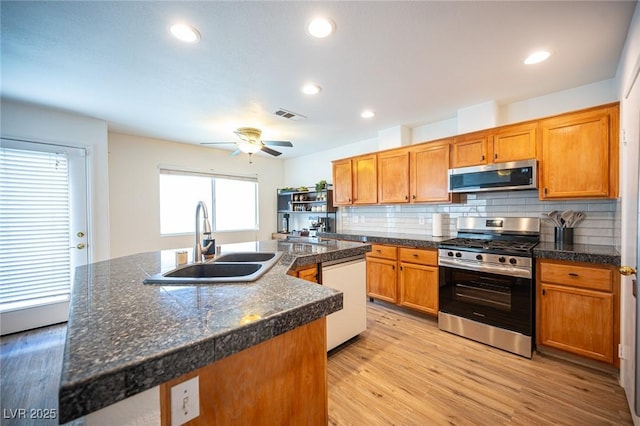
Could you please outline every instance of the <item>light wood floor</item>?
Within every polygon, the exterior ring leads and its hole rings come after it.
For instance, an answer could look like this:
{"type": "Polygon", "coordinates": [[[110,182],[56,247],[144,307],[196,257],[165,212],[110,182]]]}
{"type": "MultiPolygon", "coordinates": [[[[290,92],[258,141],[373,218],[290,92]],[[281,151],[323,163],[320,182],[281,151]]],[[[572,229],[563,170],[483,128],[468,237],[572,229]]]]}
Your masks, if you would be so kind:
{"type": "MultiPolygon", "coordinates": [[[[613,375],[537,354],[530,360],[438,330],[435,319],[376,303],[368,304],[368,330],[355,340],[331,353],[329,357],[329,415],[331,425],[508,425],[540,425],[553,424],[576,425],[631,425],[632,421],[623,391],[613,375]]],[[[2,409],[29,408],[57,408],[57,395],[66,325],[59,325],[2,337],[0,356],[0,404],[2,409]]],[[[0,422],[3,426],[31,424],[23,421],[2,418],[0,422]]],[[[37,425],[56,425],[58,420],[38,421],[37,425]]]]}
{"type": "Polygon", "coordinates": [[[368,330],[346,346],[334,350],[329,356],[329,416],[331,425],[542,425],[551,424],[574,425],[633,425],[623,390],[614,375],[536,353],[531,360],[441,331],[437,327],[436,319],[412,313],[377,303],[368,304],[368,330]]]}

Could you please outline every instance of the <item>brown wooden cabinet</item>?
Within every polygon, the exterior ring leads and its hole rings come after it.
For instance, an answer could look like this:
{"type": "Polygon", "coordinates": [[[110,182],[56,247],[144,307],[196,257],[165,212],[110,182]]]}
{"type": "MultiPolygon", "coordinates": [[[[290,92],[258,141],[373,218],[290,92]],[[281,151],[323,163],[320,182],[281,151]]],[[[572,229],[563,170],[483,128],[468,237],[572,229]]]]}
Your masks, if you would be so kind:
{"type": "Polygon", "coordinates": [[[450,139],[446,139],[425,144],[420,144],[410,148],[410,186],[411,202],[437,202],[448,203],[453,201],[457,201],[457,195],[453,196],[448,190],[448,173],[450,154],[450,139]]]}
{"type": "Polygon", "coordinates": [[[409,182],[410,161],[408,149],[400,149],[381,152],[377,155],[378,183],[378,203],[406,203],[410,202],[409,191],[409,182]]]}
{"type": "Polygon", "coordinates": [[[536,139],[538,125],[535,121],[507,126],[457,136],[452,146],[452,155],[451,164],[453,168],[473,166],[492,163],[518,161],[536,158],[536,139]]]}
{"type": "Polygon", "coordinates": [[[353,201],[353,184],[352,159],[344,159],[340,160],[332,161],[333,187],[334,185],[333,200],[334,205],[350,205],[353,201]]]}
{"type": "Polygon", "coordinates": [[[397,303],[397,251],[396,247],[373,244],[371,252],[366,253],[367,296],[394,303],[397,303]]]}
{"type": "Polygon", "coordinates": [[[347,159],[332,161],[333,171],[334,198],[332,203],[335,205],[372,204],[377,203],[377,158],[376,154],[370,154],[347,159]]]}
{"type": "Polygon", "coordinates": [[[614,266],[540,259],[537,264],[537,344],[557,349],[619,367],[619,360],[616,349],[619,342],[619,296],[618,291],[619,279],[614,266]]]}
{"type": "Polygon", "coordinates": [[[489,161],[489,149],[488,136],[487,132],[483,131],[457,136],[451,148],[451,167],[456,168],[487,164],[489,161]]]}
{"type": "Polygon", "coordinates": [[[439,282],[438,277],[437,254],[437,250],[427,250],[399,247],[399,281],[398,279],[399,290],[398,305],[406,307],[436,316],[438,312],[438,294],[439,282]]]}
{"type": "Polygon", "coordinates": [[[540,122],[541,135],[540,150],[540,199],[595,198],[616,198],[618,194],[618,165],[619,161],[618,120],[618,103],[606,106],[546,119],[540,122]]]}
{"type": "Polygon", "coordinates": [[[372,251],[367,254],[367,293],[370,298],[374,298],[433,315],[438,315],[438,280],[437,251],[433,250],[390,246],[373,244],[372,251]]]}
{"type": "Polygon", "coordinates": [[[315,264],[306,265],[299,267],[290,269],[287,274],[310,282],[319,283],[318,265],[314,263],[315,264]]]}
{"type": "Polygon", "coordinates": [[[492,162],[506,162],[526,160],[536,158],[536,151],[537,131],[538,127],[537,123],[525,123],[525,124],[506,126],[499,128],[492,132],[492,149],[493,153],[492,162]]]}

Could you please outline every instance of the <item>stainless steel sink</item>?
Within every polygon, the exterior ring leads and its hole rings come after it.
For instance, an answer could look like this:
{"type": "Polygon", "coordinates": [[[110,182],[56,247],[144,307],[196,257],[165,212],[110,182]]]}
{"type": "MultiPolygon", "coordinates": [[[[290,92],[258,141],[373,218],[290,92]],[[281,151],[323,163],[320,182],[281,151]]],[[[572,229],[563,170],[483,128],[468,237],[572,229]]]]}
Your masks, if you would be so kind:
{"type": "Polygon", "coordinates": [[[215,259],[215,262],[263,262],[268,261],[272,259],[276,256],[276,252],[236,252],[234,253],[224,254],[219,257],[215,259]]]}
{"type": "Polygon", "coordinates": [[[270,269],[278,260],[282,254],[281,252],[237,252],[222,255],[211,262],[192,264],[179,267],[163,274],[156,274],[148,277],[142,281],[146,284],[173,285],[196,284],[247,282],[255,281],[270,269]]]}

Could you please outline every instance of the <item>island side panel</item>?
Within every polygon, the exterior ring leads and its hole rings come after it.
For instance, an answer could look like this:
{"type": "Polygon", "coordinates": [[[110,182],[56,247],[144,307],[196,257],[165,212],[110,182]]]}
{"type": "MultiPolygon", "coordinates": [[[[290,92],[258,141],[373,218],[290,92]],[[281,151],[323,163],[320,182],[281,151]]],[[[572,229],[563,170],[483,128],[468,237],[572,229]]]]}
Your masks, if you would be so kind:
{"type": "Polygon", "coordinates": [[[326,318],[317,320],[180,377],[160,385],[161,421],[162,426],[171,426],[170,401],[171,387],[199,375],[200,415],[187,425],[212,425],[245,424],[256,425],[293,424],[326,425],[328,421],[326,334],[326,318]]]}

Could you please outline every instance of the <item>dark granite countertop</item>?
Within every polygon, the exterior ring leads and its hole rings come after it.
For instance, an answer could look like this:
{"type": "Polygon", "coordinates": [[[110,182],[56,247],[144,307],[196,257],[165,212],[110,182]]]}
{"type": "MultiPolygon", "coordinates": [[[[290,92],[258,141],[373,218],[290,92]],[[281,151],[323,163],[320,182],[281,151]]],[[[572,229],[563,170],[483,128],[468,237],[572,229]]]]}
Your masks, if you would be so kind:
{"type": "Polygon", "coordinates": [[[620,266],[621,262],[621,255],[615,247],[602,245],[576,244],[561,246],[556,245],[555,243],[542,242],[534,248],[534,255],[536,258],[583,262],[620,266]]]}
{"type": "MultiPolygon", "coordinates": [[[[617,249],[612,246],[600,245],[578,244],[567,246],[558,246],[554,243],[541,242],[534,249],[534,257],[541,258],[614,265],[619,266],[621,262],[621,256],[617,249]]],[[[342,240],[384,244],[425,248],[438,248],[438,243],[454,237],[442,237],[420,236],[398,233],[369,232],[365,233],[318,233],[322,237],[342,240]]]]}
{"type": "Polygon", "coordinates": [[[304,281],[285,274],[291,267],[360,255],[370,250],[370,245],[339,241],[328,244],[314,244],[272,240],[222,246],[222,253],[244,251],[282,251],[283,255],[274,267],[255,282],[175,286],[143,284],[144,277],[175,268],[175,250],[137,254],[82,266],[77,269],[73,288],[59,395],[59,414],[62,423],[90,413],[320,318],[342,308],[342,292],[304,281]]]}
{"type": "Polygon", "coordinates": [[[377,232],[367,232],[366,234],[346,233],[330,233],[324,232],[317,235],[327,238],[334,238],[340,240],[395,245],[412,247],[437,249],[439,243],[453,237],[438,237],[415,235],[403,233],[377,232]]]}

